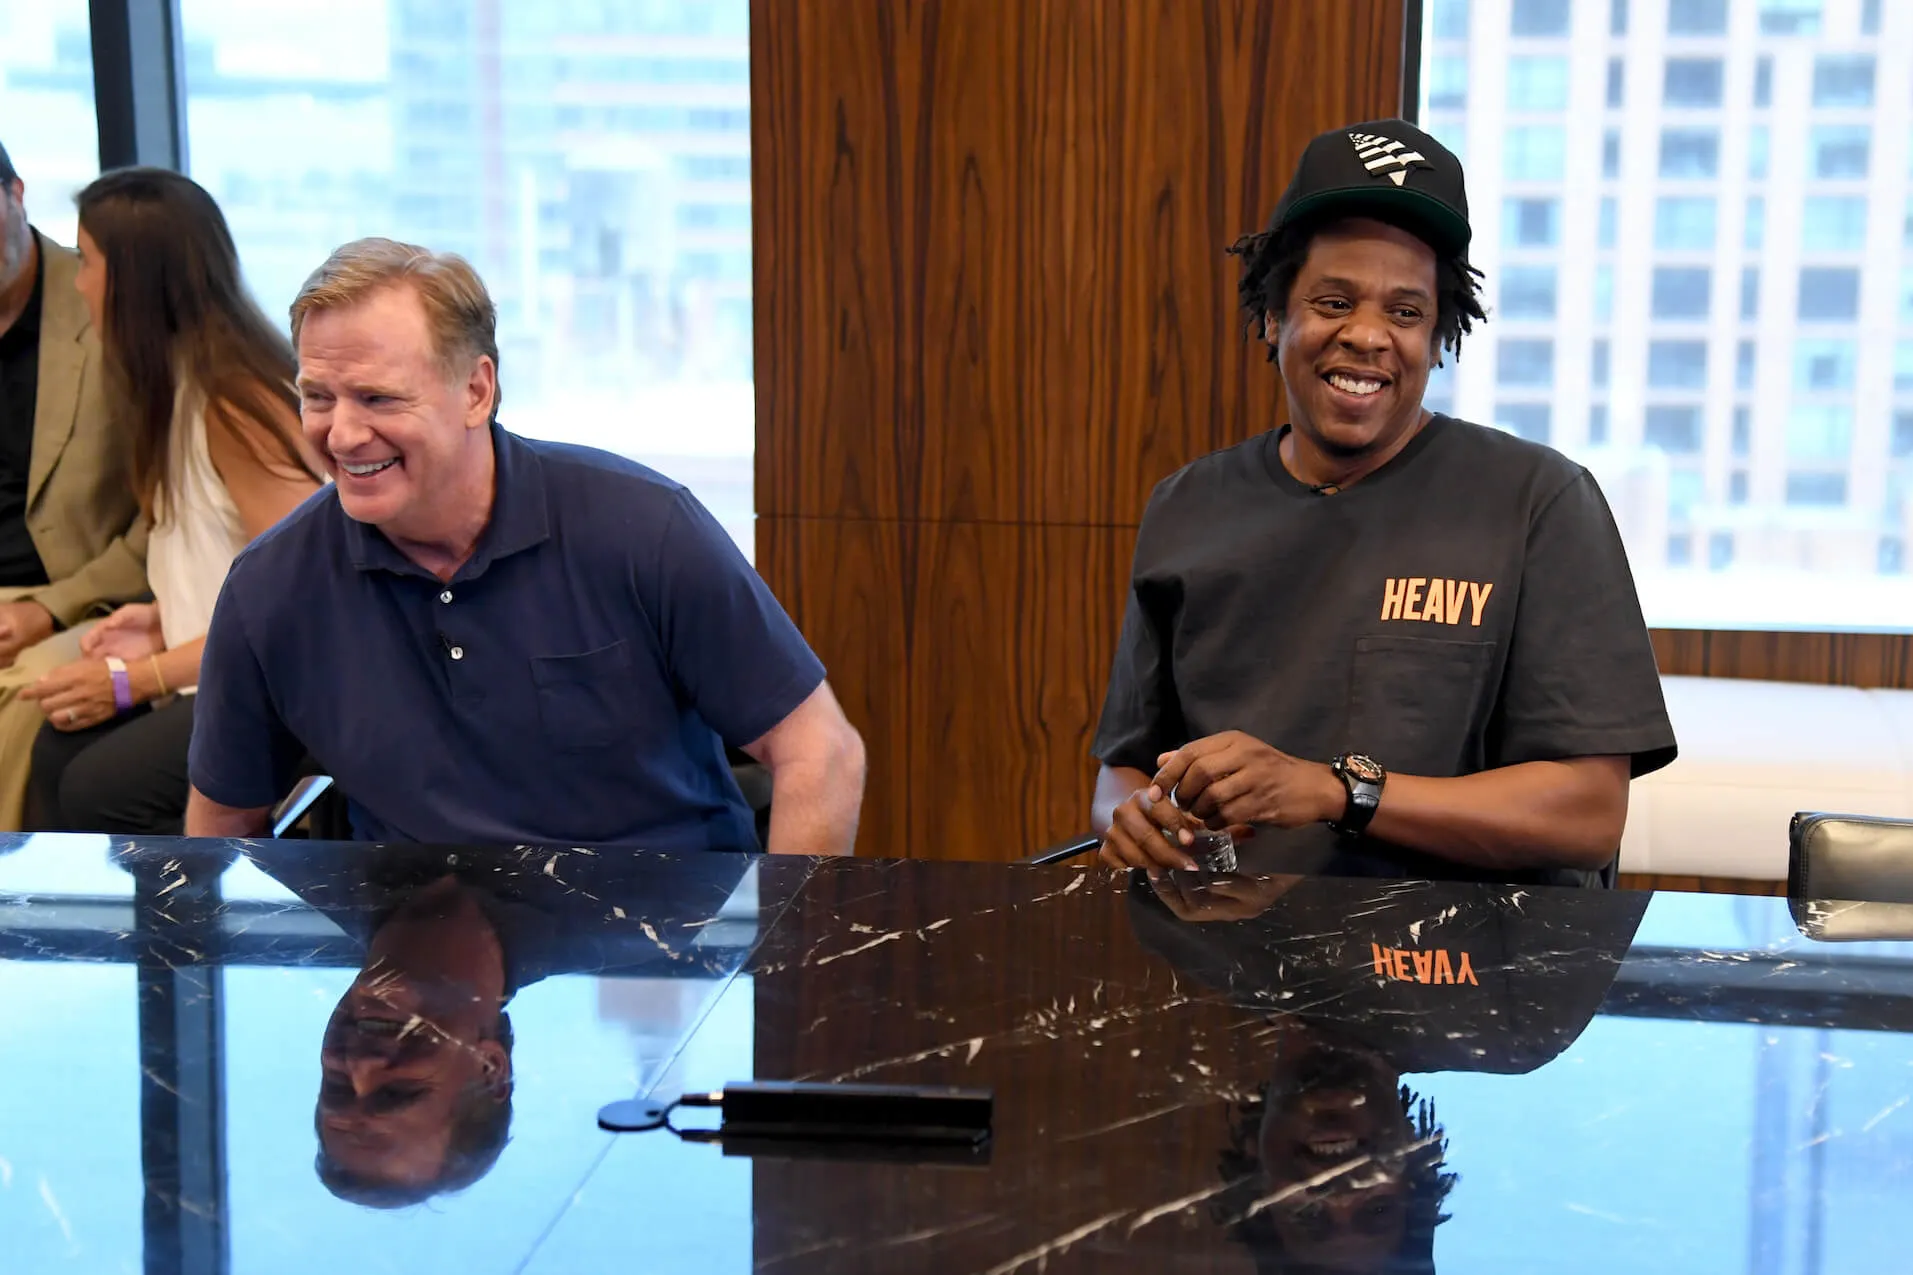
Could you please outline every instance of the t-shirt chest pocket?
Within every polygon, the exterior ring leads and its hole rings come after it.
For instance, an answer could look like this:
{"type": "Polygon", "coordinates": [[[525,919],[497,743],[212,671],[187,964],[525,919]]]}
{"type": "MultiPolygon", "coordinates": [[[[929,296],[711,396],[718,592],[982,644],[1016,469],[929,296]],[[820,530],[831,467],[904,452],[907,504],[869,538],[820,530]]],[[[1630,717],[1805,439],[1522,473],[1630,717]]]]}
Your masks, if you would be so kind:
{"type": "Polygon", "coordinates": [[[541,724],[548,742],[557,751],[582,751],[600,749],[632,736],[636,729],[632,655],[627,642],[620,641],[589,652],[572,655],[533,657],[531,662],[541,724]]]}
{"type": "Polygon", "coordinates": [[[1446,777],[1470,770],[1492,706],[1495,643],[1392,635],[1369,635],[1356,640],[1351,669],[1348,747],[1373,755],[1384,767],[1404,773],[1446,777]]]}

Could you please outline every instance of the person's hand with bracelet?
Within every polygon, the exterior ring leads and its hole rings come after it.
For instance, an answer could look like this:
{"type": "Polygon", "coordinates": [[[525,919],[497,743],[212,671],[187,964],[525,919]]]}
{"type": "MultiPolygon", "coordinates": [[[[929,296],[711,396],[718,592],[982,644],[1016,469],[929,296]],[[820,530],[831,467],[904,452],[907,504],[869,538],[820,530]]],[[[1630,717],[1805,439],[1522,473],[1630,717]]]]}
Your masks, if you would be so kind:
{"type": "MultiPolygon", "coordinates": [[[[124,661],[111,655],[103,660],[81,660],[52,670],[19,693],[22,699],[37,703],[51,724],[58,730],[71,732],[98,726],[134,708],[144,698],[136,692],[130,670],[124,661]]],[[[159,672],[156,657],[151,671],[156,677],[159,672]]]]}

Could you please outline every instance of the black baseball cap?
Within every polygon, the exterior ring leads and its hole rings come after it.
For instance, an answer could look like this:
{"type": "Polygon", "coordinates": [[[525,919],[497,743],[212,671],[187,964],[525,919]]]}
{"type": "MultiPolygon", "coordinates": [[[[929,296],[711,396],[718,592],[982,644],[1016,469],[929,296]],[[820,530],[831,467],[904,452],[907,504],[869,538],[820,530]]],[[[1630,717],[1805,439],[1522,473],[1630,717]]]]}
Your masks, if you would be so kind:
{"type": "Polygon", "coordinates": [[[3,144],[0,144],[0,184],[9,183],[18,179],[18,175],[3,144]]]}
{"type": "Polygon", "coordinates": [[[1389,119],[1345,126],[1319,135],[1308,144],[1270,222],[1270,232],[1325,215],[1372,215],[1415,233],[1439,252],[1464,256],[1471,238],[1463,170],[1460,160],[1432,136],[1401,119],[1389,119]]]}

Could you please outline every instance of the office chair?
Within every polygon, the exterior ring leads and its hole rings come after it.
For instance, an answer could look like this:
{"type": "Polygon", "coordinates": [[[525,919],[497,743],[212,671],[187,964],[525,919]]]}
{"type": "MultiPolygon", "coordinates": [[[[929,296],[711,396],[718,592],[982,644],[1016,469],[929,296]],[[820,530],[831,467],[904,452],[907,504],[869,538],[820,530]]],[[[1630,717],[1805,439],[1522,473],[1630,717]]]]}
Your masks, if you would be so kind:
{"type": "Polygon", "coordinates": [[[1913,904],[1913,820],[1803,812],[1795,814],[1790,824],[1788,895],[1791,900],[1842,900],[1879,903],[1913,904]]]}

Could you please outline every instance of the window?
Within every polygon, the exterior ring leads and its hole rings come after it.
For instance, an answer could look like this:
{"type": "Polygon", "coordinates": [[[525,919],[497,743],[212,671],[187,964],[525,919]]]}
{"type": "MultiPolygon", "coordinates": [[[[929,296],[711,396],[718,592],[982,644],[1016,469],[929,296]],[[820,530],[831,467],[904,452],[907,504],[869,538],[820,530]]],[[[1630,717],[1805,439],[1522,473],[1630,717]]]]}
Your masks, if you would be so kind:
{"type": "Polygon", "coordinates": [[[1717,35],[1726,32],[1727,0],[1668,0],[1668,33],[1675,35],[1717,35]]]}
{"type": "Polygon", "coordinates": [[[1718,59],[1687,59],[1671,58],[1666,61],[1663,88],[1663,105],[1673,108],[1718,108],[1722,102],[1723,62],[1718,59]]]}
{"type": "Polygon", "coordinates": [[[1466,39],[1469,34],[1470,0],[1433,0],[1431,16],[1434,36],[1438,39],[1466,39]]]}
{"type": "Polygon", "coordinates": [[[1760,273],[1758,268],[1750,266],[1742,268],[1740,288],[1740,317],[1746,320],[1757,319],[1759,310],[1759,287],[1760,273]]]}
{"type": "Polygon", "coordinates": [[[1742,403],[1734,408],[1732,421],[1731,444],[1732,454],[1737,457],[1745,457],[1751,453],[1751,408],[1742,403]]]}
{"type": "Polygon", "coordinates": [[[1795,391],[1806,394],[1830,391],[1850,391],[1853,387],[1857,354],[1855,342],[1847,339],[1803,338],[1795,342],[1795,391]]]}
{"type": "Polygon", "coordinates": [[[1621,58],[1609,58],[1607,66],[1606,91],[1606,103],[1609,108],[1620,108],[1624,102],[1625,74],[1625,64],[1621,58]]]}
{"type": "Polygon", "coordinates": [[[1569,63],[1564,57],[1516,56],[1508,62],[1508,106],[1511,111],[1554,112],[1567,109],[1569,63]]]}
{"type": "Polygon", "coordinates": [[[1747,201],[1745,218],[1743,228],[1743,247],[1749,251],[1758,251],[1764,246],[1765,216],[1766,208],[1764,196],[1752,196],[1747,201]]]}
{"type": "Polygon", "coordinates": [[[1756,373],[1756,357],[1757,347],[1755,341],[1742,339],[1736,343],[1736,359],[1735,388],[1739,391],[1749,391],[1754,388],[1756,373]]]}
{"type": "Polygon", "coordinates": [[[1864,179],[1868,174],[1871,131],[1865,125],[1814,126],[1809,135],[1812,176],[1823,179],[1864,179]]]}
{"type": "MultiPolygon", "coordinates": [[[[1684,466],[1671,470],[1668,477],[1669,511],[1671,521],[1682,522],[1687,520],[1693,507],[1703,501],[1705,492],[1704,476],[1698,469],[1684,466]]],[[[1689,547],[1684,545],[1683,553],[1687,552],[1689,547]]]]}
{"type": "Polygon", "coordinates": [[[1880,542],[1877,563],[1877,568],[1880,573],[1886,575],[1901,574],[1905,568],[1905,547],[1903,539],[1896,536],[1888,535],[1882,537],[1880,542]]]}
{"type": "Polygon", "coordinates": [[[1431,61],[1428,85],[1428,104],[1431,109],[1465,109],[1467,102],[1467,90],[1470,64],[1465,56],[1440,56],[1431,61]]]}
{"type": "Polygon", "coordinates": [[[1756,61],[1753,95],[1753,106],[1763,109],[1771,106],[1773,61],[1771,55],[1762,54],[1756,61]]]}
{"type": "MultiPolygon", "coordinates": [[[[1669,567],[1679,568],[1691,565],[1692,553],[1692,535],[1685,533],[1679,533],[1668,536],[1666,551],[1666,562],[1669,567]]],[[[1670,494],[1672,489],[1670,476],[1670,494]]]]}
{"type": "Polygon", "coordinates": [[[1596,267],[1594,278],[1594,316],[1596,321],[1604,323],[1612,319],[1613,287],[1613,266],[1604,263],[1596,267]]]}
{"type": "Polygon", "coordinates": [[[1705,389],[1707,365],[1707,344],[1702,340],[1654,340],[1649,344],[1648,383],[1652,388],[1705,389]]]}
{"type": "Polygon", "coordinates": [[[1875,60],[1871,55],[1822,55],[1815,59],[1812,84],[1813,106],[1825,108],[1870,108],[1874,102],[1875,60]]]}
{"type": "Polygon", "coordinates": [[[1729,493],[1729,503],[1735,505],[1743,505],[1749,502],[1749,473],[1743,469],[1737,469],[1730,474],[1729,493]]]}
{"type": "Polygon", "coordinates": [[[1513,0],[1511,16],[1511,33],[1516,36],[1541,37],[1564,36],[1568,34],[1570,7],[1570,0],[1513,0]]]}
{"type": "Polygon", "coordinates": [[[1616,199],[1611,196],[1604,196],[1600,201],[1598,208],[1598,246],[1602,248],[1612,248],[1616,245],[1618,212],[1616,199]]]}
{"type": "Polygon", "coordinates": [[[1717,531],[1710,534],[1709,539],[1708,565],[1710,570],[1721,571],[1731,566],[1734,554],[1734,538],[1731,532],[1717,531]]]}
{"type": "Polygon", "coordinates": [[[685,479],[748,553],[752,545],[753,397],[749,196],[748,0],[647,0],[642,4],[493,5],[498,27],[487,34],[472,3],[386,2],[345,8],[326,0],[272,0],[265,4],[180,0],[181,38],[194,65],[184,84],[191,170],[221,204],[238,245],[250,289],[277,323],[310,270],[344,239],[382,233],[466,256],[485,279],[498,306],[508,424],[529,435],[605,447],[685,479]],[[572,90],[575,113],[562,116],[549,104],[554,83],[572,90]],[[604,35],[618,35],[631,54],[604,49],[604,35]],[[482,84],[474,68],[489,65],[496,82],[482,84]],[[502,104],[503,116],[488,124],[488,103],[502,104]],[[370,31],[352,28],[369,11],[370,31]]]}
{"type": "Polygon", "coordinates": [[[1661,136],[1659,174],[1663,179],[1712,179],[1718,175],[1719,131],[1711,128],[1671,128],[1663,130],[1661,136]]]}
{"type": "Polygon", "coordinates": [[[1862,13],[1860,25],[1862,35],[1878,35],[1881,19],[1881,0],[1863,0],[1862,13]]]}
{"type": "Polygon", "coordinates": [[[1495,411],[1495,424],[1500,428],[1534,442],[1548,443],[1551,432],[1551,408],[1548,403],[1525,403],[1497,404],[1495,411]]]}
{"type": "Polygon", "coordinates": [[[1865,245],[1867,218],[1867,200],[1862,197],[1809,196],[1804,202],[1803,213],[1802,244],[1808,251],[1861,251],[1865,245]]]}
{"type": "Polygon", "coordinates": [[[1715,242],[1716,202],[1713,197],[1664,197],[1656,200],[1655,247],[1668,250],[1698,250],[1711,249],[1715,242]]]}
{"type": "Polygon", "coordinates": [[[1591,384],[1598,389],[1606,388],[1609,384],[1610,370],[1610,342],[1606,339],[1599,339],[1592,344],[1591,375],[1591,384]]]}
{"type": "Polygon", "coordinates": [[[1655,267],[1652,277],[1652,315],[1660,319],[1704,319],[1709,311],[1711,278],[1709,269],[1692,267],[1655,267]]]}
{"type": "Polygon", "coordinates": [[[1609,422],[1607,404],[1597,403],[1590,406],[1588,433],[1588,442],[1595,446],[1605,445],[1608,439],[1609,422]]]}
{"type": "Polygon", "coordinates": [[[0,4],[0,41],[0,139],[8,148],[13,164],[28,188],[25,203],[34,226],[55,241],[72,246],[77,223],[72,196],[97,174],[97,141],[88,4],[83,0],[37,0],[19,6],[0,4]]]}
{"type": "Polygon", "coordinates": [[[1800,272],[1797,317],[1803,320],[1853,320],[1857,318],[1859,289],[1859,270],[1849,267],[1804,267],[1800,272]]]}
{"type": "Polygon", "coordinates": [[[1764,34],[1777,35],[1809,35],[1819,33],[1821,0],[1759,0],[1760,31],[1764,34]]]}
{"type": "Polygon", "coordinates": [[[1647,445],[1675,455],[1698,453],[1701,446],[1701,410],[1693,405],[1651,405],[1646,408],[1643,423],[1643,439],[1647,445]]]}
{"type": "Polygon", "coordinates": [[[1552,247],[1558,245],[1560,230],[1560,201],[1555,199],[1523,199],[1504,200],[1503,220],[1504,244],[1509,247],[1552,247]]]}
{"type": "Polygon", "coordinates": [[[1839,506],[1846,504],[1846,474],[1839,472],[1813,471],[1790,471],[1786,477],[1785,500],[1788,505],[1811,506],[1839,506]]]}
{"type": "Polygon", "coordinates": [[[1895,343],[1894,368],[1894,388],[1897,394],[1913,390],[1913,341],[1902,340],[1895,343]]]}
{"type": "Polygon", "coordinates": [[[1614,179],[1620,176],[1621,140],[1618,129],[1607,129],[1603,137],[1602,174],[1605,179],[1614,179]]]}
{"type": "Polygon", "coordinates": [[[1898,459],[1913,456],[1913,412],[1902,411],[1894,414],[1890,444],[1890,453],[1893,458],[1898,459]]]}
{"type": "Polygon", "coordinates": [[[1498,345],[1497,382],[1505,386],[1549,386],[1553,379],[1553,342],[1549,340],[1501,338],[1498,345]]]}
{"type": "Polygon", "coordinates": [[[1510,128],[1506,134],[1504,154],[1504,174],[1510,181],[1560,182],[1564,177],[1565,129],[1557,125],[1525,125],[1510,128]]]}
{"type": "Polygon", "coordinates": [[[1626,35],[1629,12],[1629,5],[1628,0],[1611,0],[1610,7],[1610,34],[1616,36],[1626,35]]]}
{"type": "Polygon", "coordinates": [[[1902,266],[1900,281],[1900,298],[1898,310],[1900,322],[1904,325],[1913,325],[1913,265],[1902,266]]]}
{"type": "Polygon", "coordinates": [[[1768,177],[1770,157],[1770,132],[1766,125],[1758,125],[1750,128],[1748,136],[1748,176],[1750,180],[1761,181],[1768,177]]]}
{"type": "Polygon", "coordinates": [[[1853,421],[1852,407],[1844,404],[1796,404],[1789,411],[1786,428],[1786,452],[1790,461],[1845,462],[1850,452],[1853,421]]]}
{"type": "Polygon", "coordinates": [[[1507,266],[1502,272],[1500,314],[1507,319],[1530,318],[1553,319],[1556,313],[1556,268],[1551,265],[1507,266]]]}

